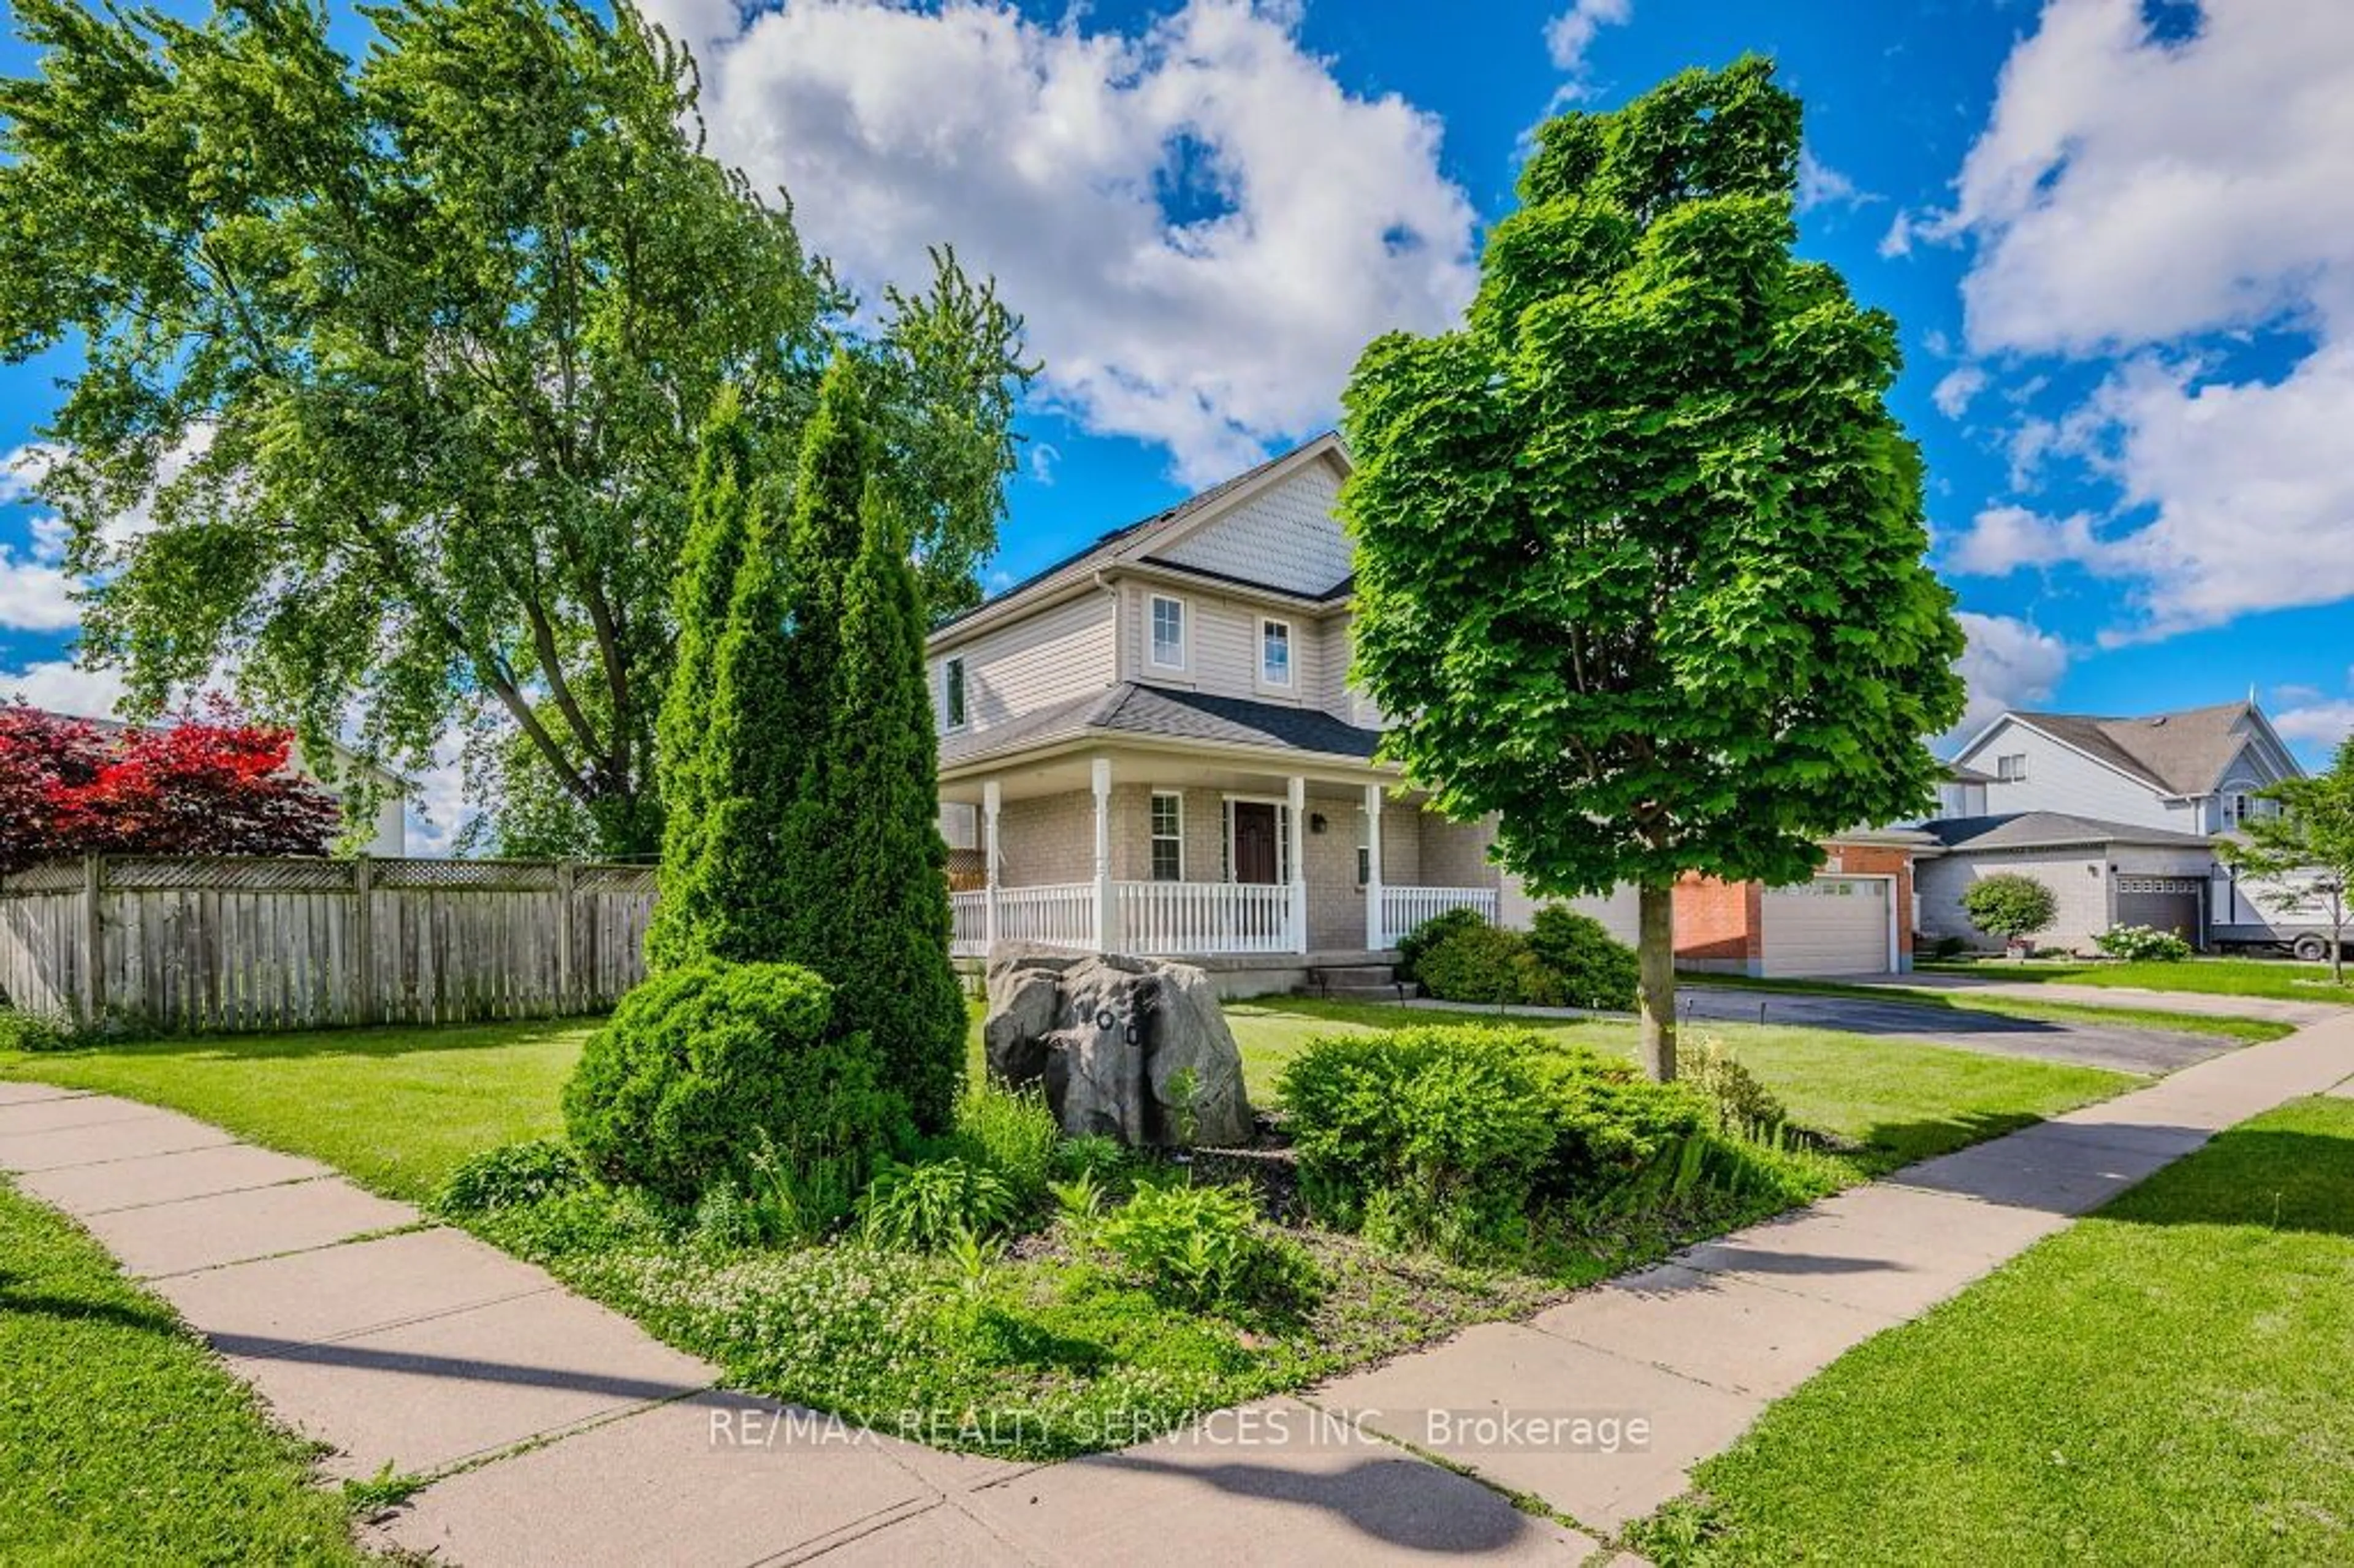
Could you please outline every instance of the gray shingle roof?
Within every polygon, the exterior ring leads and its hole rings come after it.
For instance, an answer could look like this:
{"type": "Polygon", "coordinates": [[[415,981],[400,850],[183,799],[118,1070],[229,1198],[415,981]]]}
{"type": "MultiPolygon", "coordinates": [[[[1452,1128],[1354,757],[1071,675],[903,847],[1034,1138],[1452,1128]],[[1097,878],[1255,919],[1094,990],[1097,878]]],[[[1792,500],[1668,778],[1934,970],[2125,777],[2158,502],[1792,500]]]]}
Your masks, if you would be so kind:
{"type": "Polygon", "coordinates": [[[1371,759],[1382,736],[1379,731],[1358,726],[1319,710],[1126,682],[1043,710],[1005,725],[943,738],[939,760],[944,768],[1091,735],[1188,740],[1215,746],[1271,747],[1358,759],[1371,759]]]}
{"type": "Polygon", "coordinates": [[[1984,817],[1946,819],[1926,822],[1924,829],[1949,849],[1980,850],[2010,849],[2115,842],[2169,847],[2205,848],[2211,841],[2196,835],[2051,812],[2032,811],[1984,817]]]}
{"type": "Polygon", "coordinates": [[[2190,796],[2211,793],[2247,740],[2252,704],[2237,702],[2138,717],[2021,713],[2018,718],[2170,794],[2190,796]]]}

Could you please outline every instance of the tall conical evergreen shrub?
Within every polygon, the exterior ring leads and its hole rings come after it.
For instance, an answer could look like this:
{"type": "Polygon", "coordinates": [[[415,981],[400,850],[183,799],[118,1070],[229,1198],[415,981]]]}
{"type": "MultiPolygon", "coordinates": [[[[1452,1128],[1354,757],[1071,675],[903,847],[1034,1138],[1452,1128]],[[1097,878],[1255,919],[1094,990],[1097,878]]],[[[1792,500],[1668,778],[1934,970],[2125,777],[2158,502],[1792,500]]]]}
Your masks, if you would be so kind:
{"type": "Polygon", "coordinates": [[[673,670],[656,726],[659,791],[666,811],[662,860],[662,897],[655,907],[647,938],[648,968],[657,973],[705,952],[699,930],[710,900],[704,850],[708,835],[709,714],[716,681],[717,654],[744,556],[753,499],[752,445],[739,395],[731,386],[717,397],[699,437],[696,466],[690,494],[690,521],[673,599],[677,634],[673,670]]]}
{"type": "Polygon", "coordinates": [[[875,456],[858,361],[838,354],[825,374],[816,408],[804,431],[783,555],[790,582],[783,614],[790,634],[781,672],[788,749],[779,763],[792,771],[778,793],[779,859],[789,892],[783,928],[784,956],[812,964],[831,945],[840,888],[832,870],[832,851],[843,828],[830,810],[827,784],[828,747],[835,729],[836,667],[841,649],[843,587],[861,544],[861,508],[875,456]]]}
{"type": "Polygon", "coordinates": [[[937,741],[924,662],[925,619],[906,536],[878,484],[868,482],[861,508],[861,546],[842,587],[831,735],[824,747],[819,805],[831,831],[808,864],[830,895],[810,948],[791,955],[836,982],[838,1012],[848,1025],[866,1029],[884,1057],[886,1086],[906,1095],[919,1128],[935,1132],[949,1126],[963,1070],[966,1010],[949,959],[950,923],[944,843],[938,828],[937,741]]]}

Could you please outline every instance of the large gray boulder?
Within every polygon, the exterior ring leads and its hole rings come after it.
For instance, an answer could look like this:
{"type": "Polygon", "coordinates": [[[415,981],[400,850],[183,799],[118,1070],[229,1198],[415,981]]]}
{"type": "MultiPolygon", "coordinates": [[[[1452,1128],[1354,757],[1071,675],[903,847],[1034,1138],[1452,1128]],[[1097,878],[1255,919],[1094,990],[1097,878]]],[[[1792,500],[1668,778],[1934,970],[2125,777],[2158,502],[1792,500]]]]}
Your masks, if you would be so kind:
{"type": "Polygon", "coordinates": [[[989,968],[983,1038],[990,1074],[1011,1087],[1040,1084],[1066,1133],[1106,1134],[1134,1146],[1182,1143],[1186,1111],[1190,1108],[1192,1142],[1212,1147],[1246,1143],[1255,1129],[1237,1048],[1208,977],[1196,968],[1170,961],[1022,948],[998,956],[989,968]],[[1190,1107],[1181,1106],[1179,1087],[1191,1072],[1190,1107]]]}

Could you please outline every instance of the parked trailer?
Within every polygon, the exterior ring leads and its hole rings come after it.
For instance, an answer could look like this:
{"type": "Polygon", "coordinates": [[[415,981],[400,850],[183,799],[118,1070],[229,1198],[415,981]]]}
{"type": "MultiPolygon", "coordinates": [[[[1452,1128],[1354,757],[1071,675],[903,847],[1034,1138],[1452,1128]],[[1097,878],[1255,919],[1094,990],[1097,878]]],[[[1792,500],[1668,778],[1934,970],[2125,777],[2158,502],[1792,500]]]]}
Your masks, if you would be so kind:
{"type": "MultiPolygon", "coordinates": [[[[2281,880],[2245,878],[2220,863],[2213,870],[2210,897],[2209,948],[2218,952],[2283,953],[2310,963],[2327,960],[2334,934],[2329,919],[2331,894],[2324,874],[2314,871],[2281,880]]],[[[2348,940],[2347,951],[2354,957],[2354,939],[2348,940]]]]}

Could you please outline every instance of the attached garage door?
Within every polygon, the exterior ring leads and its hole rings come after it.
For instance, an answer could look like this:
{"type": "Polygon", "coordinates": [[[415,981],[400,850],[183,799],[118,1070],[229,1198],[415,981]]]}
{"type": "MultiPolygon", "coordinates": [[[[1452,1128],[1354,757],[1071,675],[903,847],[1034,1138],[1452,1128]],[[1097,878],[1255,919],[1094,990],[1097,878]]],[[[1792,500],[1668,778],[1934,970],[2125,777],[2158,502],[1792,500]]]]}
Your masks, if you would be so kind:
{"type": "Polygon", "coordinates": [[[1767,976],[1796,976],[1885,973],[1889,969],[1891,882],[1875,878],[1824,876],[1804,885],[1766,889],[1762,895],[1763,968],[1767,976]]]}
{"type": "Polygon", "coordinates": [[[2203,882],[2191,878],[2120,874],[2115,880],[2116,923],[2169,931],[2194,944],[2200,942],[2200,916],[2203,882]]]}

